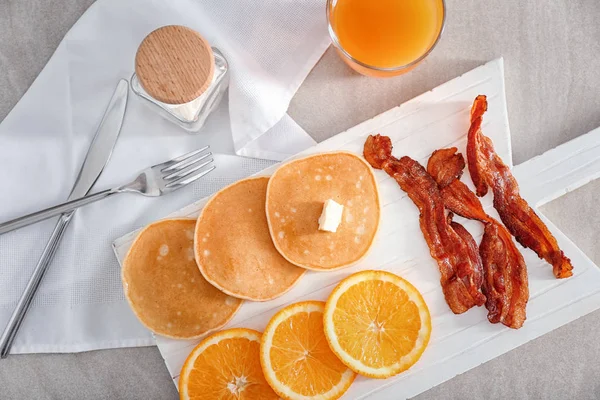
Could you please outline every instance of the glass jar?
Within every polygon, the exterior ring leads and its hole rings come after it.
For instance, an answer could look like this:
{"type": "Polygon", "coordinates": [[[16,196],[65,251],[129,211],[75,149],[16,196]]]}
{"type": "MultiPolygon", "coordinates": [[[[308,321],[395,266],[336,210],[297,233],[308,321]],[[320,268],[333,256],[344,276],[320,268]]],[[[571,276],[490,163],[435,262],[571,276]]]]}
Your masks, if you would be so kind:
{"type": "Polygon", "coordinates": [[[212,111],[217,107],[229,83],[228,63],[225,57],[217,48],[213,47],[197,32],[184,26],[171,25],[160,28],[152,32],[143,40],[138,49],[135,61],[135,72],[131,79],[132,90],[161,115],[189,132],[195,133],[199,131],[212,111]]]}

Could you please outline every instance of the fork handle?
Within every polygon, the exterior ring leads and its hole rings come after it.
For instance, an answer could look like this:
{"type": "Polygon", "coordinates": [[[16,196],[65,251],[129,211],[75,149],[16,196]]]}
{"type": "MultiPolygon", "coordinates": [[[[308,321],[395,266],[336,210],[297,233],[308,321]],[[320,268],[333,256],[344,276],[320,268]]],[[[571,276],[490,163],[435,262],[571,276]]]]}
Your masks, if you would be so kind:
{"type": "Polygon", "coordinates": [[[0,235],[16,229],[50,218],[54,216],[72,211],[80,207],[105,198],[109,196],[120,192],[120,189],[108,189],[103,191],[70,201],[21,217],[0,224],[0,235]]]}

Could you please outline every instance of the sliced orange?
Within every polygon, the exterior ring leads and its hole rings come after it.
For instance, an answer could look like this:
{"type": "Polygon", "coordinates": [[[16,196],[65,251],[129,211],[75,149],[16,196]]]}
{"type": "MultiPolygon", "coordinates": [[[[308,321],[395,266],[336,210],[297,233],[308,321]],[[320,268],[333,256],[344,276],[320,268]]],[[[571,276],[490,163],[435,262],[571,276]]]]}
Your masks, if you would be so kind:
{"type": "Polygon", "coordinates": [[[339,283],[327,300],[324,313],[325,334],[331,348],[343,363],[357,373],[374,378],[386,378],[397,374],[411,367],[421,356],[429,341],[431,330],[431,320],[428,308],[421,295],[415,287],[405,280],[389,272],[368,270],[353,274],[339,283]]]}
{"type": "Polygon", "coordinates": [[[205,338],[189,355],[182,369],[179,381],[180,399],[200,399],[204,400],[217,399],[227,400],[274,399],[279,398],[267,383],[261,370],[259,353],[261,333],[250,329],[236,328],[222,331],[205,338]]]}
{"type": "Polygon", "coordinates": [[[263,334],[260,349],[260,361],[266,379],[277,394],[286,399],[301,399],[305,400],[316,399],[323,400],[339,398],[350,386],[354,380],[356,374],[342,363],[329,348],[323,330],[323,312],[325,303],[317,301],[308,301],[293,304],[281,310],[273,316],[263,334]]]}

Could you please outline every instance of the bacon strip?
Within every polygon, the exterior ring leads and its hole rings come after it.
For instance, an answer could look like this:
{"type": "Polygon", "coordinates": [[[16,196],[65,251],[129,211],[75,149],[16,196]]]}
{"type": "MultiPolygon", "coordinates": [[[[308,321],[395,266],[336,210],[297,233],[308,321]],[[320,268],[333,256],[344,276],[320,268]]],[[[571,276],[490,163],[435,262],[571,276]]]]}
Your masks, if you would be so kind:
{"type": "Polygon", "coordinates": [[[452,212],[469,219],[479,220],[483,222],[487,220],[487,214],[485,213],[479,200],[464,183],[459,180],[462,175],[465,166],[465,162],[462,154],[458,153],[456,147],[442,149],[434,151],[428,161],[427,170],[435,181],[436,181],[444,199],[445,206],[452,212]]]}
{"type": "MultiPolygon", "coordinates": [[[[514,243],[510,234],[498,221],[486,214],[477,196],[462,182],[458,180],[462,174],[465,164],[462,155],[454,147],[435,151],[428,161],[427,169],[440,188],[446,208],[453,212],[466,218],[478,220],[486,225],[479,250],[483,263],[484,280],[482,288],[483,292],[486,297],[486,307],[488,311],[488,320],[493,323],[500,322],[509,327],[517,329],[522,326],[526,318],[526,306],[529,296],[527,272],[526,266],[522,256],[514,243]]],[[[464,235],[470,235],[466,229],[464,235]]]]}
{"type": "Polygon", "coordinates": [[[487,194],[488,188],[484,181],[482,174],[484,162],[478,151],[477,140],[471,140],[471,138],[476,138],[481,127],[483,114],[487,111],[487,101],[483,102],[479,101],[476,98],[471,110],[471,124],[468,132],[467,153],[468,166],[472,181],[475,186],[477,195],[481,198],[487,194]]]}
{"type": "Polygon", "coordinates": [[[391,155],[392,145],[390,138],[379,135],[368,137],[364,147],[364,156],[373,168],[385,170],[389,175],[393,177],[420,210],[420,224],[421,230],[429,247],[431,256],[437,261],[441,275],[440,281],[446,301],[452,311],[457,314],[463,313],[472,307],[482,305],[485,301],[485,297],[481,292],[483,278],[481,261],[475,251],[475,258],[469,247],[472,243],[467,243],[453,228],[450,223],[437,184],[419,163],[408,157],[397,159],[391,155]]]}
{"type": "Polygon", "coordinates": [[[528,204],[520,195],[518,185],[510,170],[495,152],[491,140],[481,132],[481,125],[482,117],[487,108],[487,101],[485,96],[481,95],[474,100],[471,113],[471,124],[468,134],[467,154],[469,170],[474,183],[477,189],[477,196],[486,195],[488,186],[492,189],[494,196],[494,205],[505,225],[520,244],[535,251],[539,257],[545,260],[553,266],[553,272],[556,278],[566,278],[572,276],[573,267],[570,260],[559,247],[556,240],[547,227],[528,204]]]}
{"type": "Polygon", "coordinates": [[[440,188],[444,188],[460,178],[462,176],[465,165],[464,159],[460,153],[457,153],[457,149],[455,146],[450,148],[435,150],[428,161],[427,170],[437,183],[440,188]]]}
{"type": "Polygon", "coordinates": [[[464,183],[459,180],[462,175],[465,165],[464,159],[461,153],[457,153],[457,147],[453,147],[434,151],[428,161],[427,170],[432,177],[436,182],[441,191],[446,207],[452,212],[469,219],[478,220],[482,222],[488,222],[493,219],[486,214],[478,198],[464,183]]]}
{"type": "MultiPolygon", "coordinates": [[[[455,221],[451,221],[453,215],[449,214],[448,219],[451,227],[461,239],[462,239],[466,246],[467,256],[472,261],[472,265],[478,266],[475,270],[474,277],[477,281],[471,286],[478,289],[482,287],[484,278],[483,269],[483,265],[481,257],[478,251],[477,243],[475,241],[472,235],[459,223],[455,221]]],[[[458,275],[460,276],[468,274],[468,270],[464,272],[458,271],[458,275]]],[[[461,265],[467,265],[466,263],[461,265]]]]}
{"type": "Polygon", "coordinates": [[[516,247],[509,232],[499,223],[492,222],[486,224],[483,237],[479,249],[484,264],[484,282],[482,288],[486,297],[486,307],[488,311],[488,320],[493,323],[500,322],[511,328],[517,329],[522,326],[526,318],[526,307],[529,296],[527,270],[522,255],[516,247]]]}

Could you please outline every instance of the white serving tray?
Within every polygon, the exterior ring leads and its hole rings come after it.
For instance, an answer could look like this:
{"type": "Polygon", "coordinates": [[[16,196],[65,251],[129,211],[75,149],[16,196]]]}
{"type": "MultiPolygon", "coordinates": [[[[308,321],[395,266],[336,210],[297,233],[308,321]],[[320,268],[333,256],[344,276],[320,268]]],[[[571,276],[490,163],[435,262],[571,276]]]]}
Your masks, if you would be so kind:
{"type": "MultiPolygon", "coordinates": [[[[528,267],[530,291],[526,323],[517,331],[487,321],[485,307],[475,308],[461,315],[454,315],[445,303],[439,282],[438,266],[432,258],[420,231],[417,208],[396,183],[382,171],[376,171],[382,202],[382,221],[377,238],[368,256],[357,265],[334,272],[308,272],[292,290],[280,298],[264,303],[246,302],[227,327],[242,326],[262,331],[272,315],[284,305],[307,299],[325,300],[336,283],[353,272],[366,268],[389,270],[407,279],[421,291],[431,311],[433,329],[430,343],[421,360],[408,371],[392,378],[380,381],[359,376],[343,398],[354,399],[370,396],[380,399],[397,399],[411,397],[502,354],[600,307],[600,271],[576,246],[549,221],[541,215],[565,252],[573,260],[574,276],[564,280],[555,279],[550,265],[538,259],[532,251],[520,247],[528,267]]],[[[361,154],[365,138],[372,133],[380,133],[392,137],[395,156],[408,155],[424,164],[433,150],[456,145],[464,155],[471,103],[478,94],[487,94],[489,105],[482,129],[493,141],[498,154],[510,165],[512,160],[505,96],[502,59],[497,59],[414,99],[318,144],[300,155],[333,150],[344,150],[361,154]]],[[[600,176],[600,128],[520,165],[513,170],[520,184],[522,194],[539,215],[539,206],[600,176]]],[[[156,336],[156,342],[176,385],[181,367],[186,357],[198,341],[178,341],[156,336]]],[[[122,261],[137,232],[133,232],[115,241],[113,246],[118,259],[122,261]]],[[[196,217],[208,199],[203,199],[169,216],[196,217]]],[[[480,223],[458,218],[479,242],[483,228],[480,223]]],[[[487,211],[494,215],[490,194],[481,201],[487,211]]],[[[473,188],[466,170],[462,180],[473,188]]],[[[276,166],[263,170],[261,174],[271,174],[276,166]]]]}

